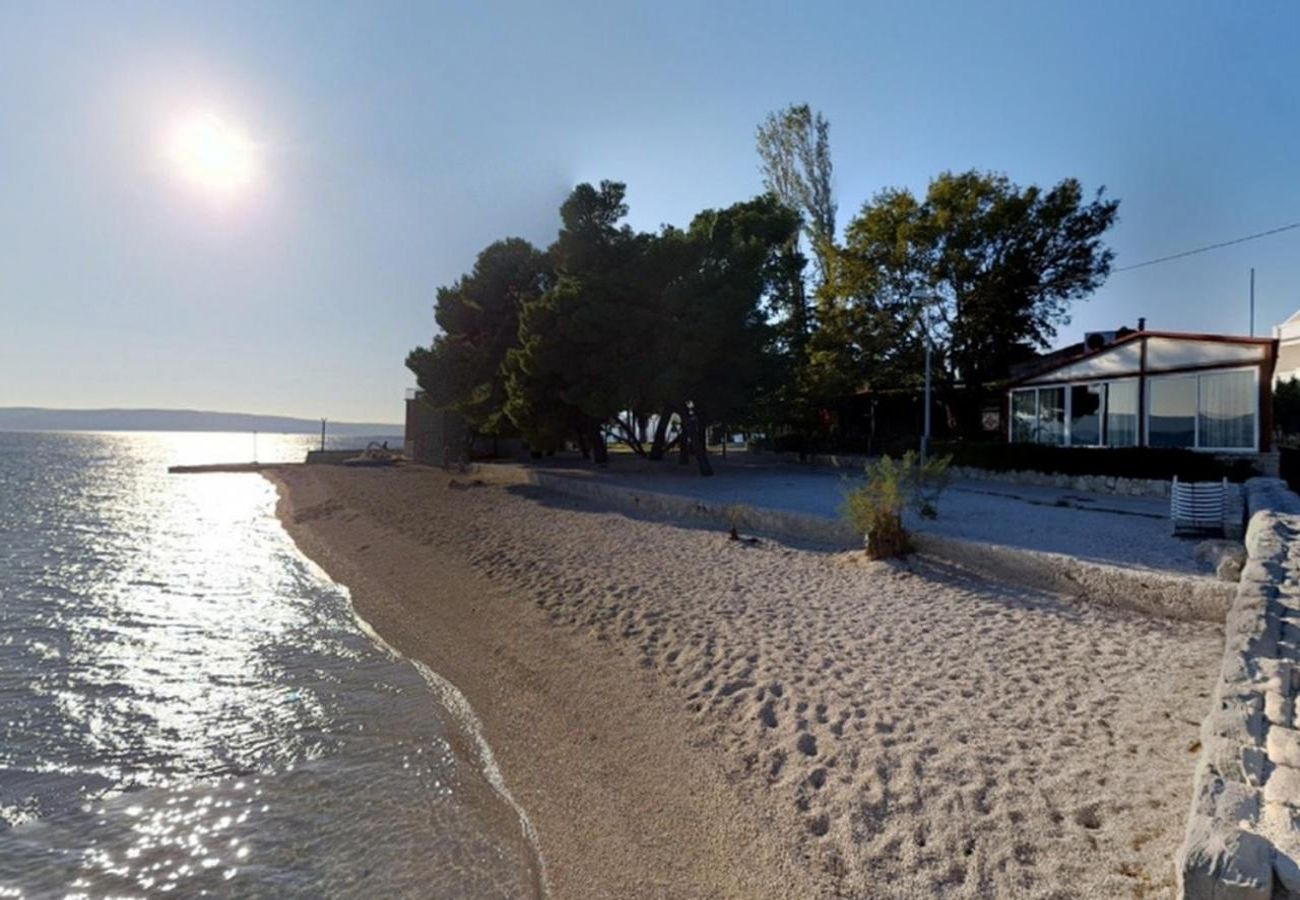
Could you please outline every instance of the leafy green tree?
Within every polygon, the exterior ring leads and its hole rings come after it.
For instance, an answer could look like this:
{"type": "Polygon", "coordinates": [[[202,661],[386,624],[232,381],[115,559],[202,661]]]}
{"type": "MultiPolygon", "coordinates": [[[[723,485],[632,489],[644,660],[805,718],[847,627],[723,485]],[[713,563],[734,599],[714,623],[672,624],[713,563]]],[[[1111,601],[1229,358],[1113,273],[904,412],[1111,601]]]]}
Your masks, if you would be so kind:
{"type": "Polygon", "coordinates": [[[624,184],[603,180],[598,188],[584,183],[575,188],[561,208],[562,229],[548,253],[555,267],[555,284],[524,307],[519,321],[518,346],[506,355],[507,414],[530,440],[541,445],[555,442],[558,430],[574,431],[600,463],[606,462],[605,424],[627,407],[636,365],[636,338],[650,323],[651,315],[632,276],[635,262],[646,240],[619,221],[627,214],[624,184]]]}
{"type": "Polygon", "coordinates": [[[820,332],[811,356],[825,386],[842,390],[848,385],[834,383],[833,372],[847,371],[873,384],[914,384],[925,340],[934,342],[939,377],[949,386],[959,379],[978,396],[984,386],[1004,378],[1010,365],[1038,348],[1047,349],[1059,326],[1068,322],[1070,304],[1091,294],[1108,276],[1113,255],[1101,239],[1117,218],[1118,202],[1105,198],[1103,190],[1086,202],[1079,182],[1068,178],[1048,190],[1015,185],[1003,175],[973,172],[942,174],[931,182],[923,203],[905,189],[884,190],[866,204],[846,229],[844,246],[834,253],[820,332]]]}
{"type": "Polygon", "coordinates": [[[507,413],[532,442],[555,441],[576,430],[601,462],[609,433],[655,459],[663,456],[670,421],[680,423],[679,439],[696,457],[703,475],[712,472],[705,450],[705,426],[721,420],[737,421],[749,414],[773,372],[768,360],[774,337],[763,306],[771,287],[787,277],[782,255],[799,226],[798,216],[770,195],[697,215],[685,232],[668,226],[656,235],[636,233],[619,222],[626,213],[623,185],[604,181],[599,188],[580,184],[562,207],[563,229],[548,254],[555,264],[555,281],[549,289],[525,305],[520,317],[519,346],[506,354],[507,413]],[[641,424],[654,418],[658,424],[649,452],[641,444],[641,424]]]}
{"type": "Polygon", "coordinates": [[[829,278],[822,292],[821,326],[811,345],[810,368],[815,394],[824,399],[847,396],[865,388],[908,386],[915,375],[922,352],[915,296],[931,266],[930,240],[925,209],[907,190],[888,190],[881,192],[846,229],[845,246],[832,251],[829,278]]]}
{"type": "Polygon", "coordinates": [[[704,428],[711,422],[740,422],[753,415],[759,398],[771,389],[771,378],[780,372],[772,367],[773,330],[764,311],[764,297],[787,280],[789,236],[798,232],[799,220],[795,213],[769,194],[719,210],[706,210],[695,217],[684,238],[695,250],[695,262],[689,275],[668,286],[664,311],[670,343],[662,349],[659,364],[671,375],[669,388],[687,425],[686,432],[702,474],[712,474],[705,450],[704,428]]]}
{"type": "Polygon", "coordinates": [[[405,361],[433,406],[458,412],[473,429],[484,434],[503,434],[512,428],[504,413],[506,381],[502,367],[507,351],[517,344],[520,307],[541,295],[550,279],[550,270],[544,255],[524,239],[512,238],[493,243],[479,254],[473,270],[452,285],[438,289],[434,316],[441,330],[429,348],[415,348],[405,361]]]}
{"type": "Polygon", "coordinates": [[[944,173],[932,183],[927,194],[927,235],[933,257],[929,283],[938,293],[938,301],[925,313],[933,316],[938,334],[946,333],[951,363],[967,382],[979,385],[1005,377],[1009,364],[1024,356],[1025,349],[1048,349],[1061,324],[1068,324],[1071,303],[1085,298],[1103,284],[1110,271],[1114,253],[1102,243],[1102,237],[1117,219],[1119,202],[1104,197],[1104,187],[1088,202],[1077,179],[1066,179],[1049,189],[1016,186],[1006,176],[974,172],[944,173]]]}
{"type": "MultiPolygon", "coordinates": [[[[562,281],[525,307],[520,318],[520,345],[509,351],[503,366],[507,390],[506,413],[535,450],[554,450],[562,448],[567,440],[574,439],[599,462],[605,461],[603,440],[598,436],[603,416],[591,412],[591,370],[599,367],[598,357],[603,351],[600,328],[594,323],[597,312],[589,301],[591,296],[575,290],[573,284],[562,281]]],[[[605,411],[612,413],[612,402],[605,411]]]]}

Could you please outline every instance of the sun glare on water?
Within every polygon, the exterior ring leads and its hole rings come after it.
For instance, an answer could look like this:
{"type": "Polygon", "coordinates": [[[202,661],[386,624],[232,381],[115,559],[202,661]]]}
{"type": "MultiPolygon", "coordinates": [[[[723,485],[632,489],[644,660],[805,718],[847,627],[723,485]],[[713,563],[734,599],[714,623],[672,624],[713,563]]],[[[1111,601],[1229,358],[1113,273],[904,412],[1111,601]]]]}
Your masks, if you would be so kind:
{"type": "Polygon", "coordinates": [[[241,129],[214,113],[205,112],[190,116],[176,124],[168,136],[166,150],[168,156],[188,181],[209,192],[224,195],[237,192],[245,188],[252,182],[256,167],[256,148],[241,129]]]}

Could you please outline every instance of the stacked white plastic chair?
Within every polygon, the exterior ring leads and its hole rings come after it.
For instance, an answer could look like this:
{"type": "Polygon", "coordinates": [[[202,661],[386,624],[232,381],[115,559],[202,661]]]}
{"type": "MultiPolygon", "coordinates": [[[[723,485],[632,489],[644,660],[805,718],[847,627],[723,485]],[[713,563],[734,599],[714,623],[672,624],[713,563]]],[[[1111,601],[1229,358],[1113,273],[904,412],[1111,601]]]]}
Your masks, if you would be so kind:
{"type": "Polygon", "coordinates": [[[1174,476],[1171,494],[1171,515],[1174,535],[1224,535],[1225,508],[1228,488],[1226,477],[1220,482],[1181,482],[1174,476]]]}

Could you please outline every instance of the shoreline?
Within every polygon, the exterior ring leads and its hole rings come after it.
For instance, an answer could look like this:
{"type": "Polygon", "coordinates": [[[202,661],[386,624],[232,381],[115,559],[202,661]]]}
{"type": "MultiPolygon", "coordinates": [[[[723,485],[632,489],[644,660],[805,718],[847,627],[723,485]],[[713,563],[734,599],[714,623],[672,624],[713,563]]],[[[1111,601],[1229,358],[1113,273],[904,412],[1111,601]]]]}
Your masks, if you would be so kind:
{"type": "MultiPolygon", "coordinates": [[[[536,868],[533,873],[533,888],[539,897],[545,898],[551,895],[550,883],[537,832],[527,812],[514,797],[505,781],[493,753],[484,736],[481,720],[464,694],[453,684],[419,660],[408,657],[388,642],[358,611],[350,589],[341,585],[348,594],[353,616],[359,628],[380,648],[414,667],[430,690],[438,699],[439,705],[455,719],[454,728],[444,737],[455,750],[458,759],[472,759],[500,801],[506,805],[517,818],[520,831],[531,850],[536,868]]],[[[284,500],[283,493],[277,505],[277,517],[283,522],[279,507],[284,500]]]]}
{"type": "Polygon", "coordinates": [[[450,684],[465,697],[482,724],[482,737],[498,762],[505,784],[536,830],[543,876],[551,897],[752,897],[770,895],[774,882],[804,896],[825,896],[824,890],[801,876],[767,834],[770,821],[753,815],[726,787],[710,752],[683,739],[688,721],[660,695],[651,677],[616,651],[594,655],[554,626],[534,603],[520,603],[451,554],[421,543],[343,506],[308,468],[263,471],[279,492],[276,513],[301,551],[350,592],[356,613],[389,645],[450,684]],[[737,865],[742,848],[747,861],[737,865]]]}
{"type": "Polygon", "coordinates": [[[492,472],[468,482],[429,469],[346,471],[323,467],[290,467],[266,472],[281,494],[277,512],[299,547],[352,593],[355,609],[386,641],[456,685],[477,711],[508,787],[535,824],[554,897],[681,897],[1148,896],[1172,885],[1172,862],[1193,772],[1200,713],[1220,661],[1222,631],[1205,623],[1175,622],[989,581],[931,563],[865,564],[851,555],[799,550],[771,542],[739,547],[719,533],[555,495],[492,472]]]}

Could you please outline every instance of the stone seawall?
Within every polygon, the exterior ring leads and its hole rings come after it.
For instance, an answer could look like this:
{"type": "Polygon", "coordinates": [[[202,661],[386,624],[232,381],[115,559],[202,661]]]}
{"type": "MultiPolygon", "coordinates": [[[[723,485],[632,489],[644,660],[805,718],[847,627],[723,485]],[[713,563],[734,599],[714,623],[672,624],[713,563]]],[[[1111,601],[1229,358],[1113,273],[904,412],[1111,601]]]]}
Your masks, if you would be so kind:
{"type": "Polygon", "coordinates": [[[1300,731],[1297,727],[1295,699],[1300,681],[1300,499],[1277,478],[1257,478],[1246,482],[1246,502],[1250,517],[1246,535],[1247,561],[1225,624],[1225,654],[1210,713],[1202,724],[1202,744],[1185,838],[1175,860],[1181,898],[1204,899],[1268,900],[1273,897],[1300,897],[1300,731]]]}

